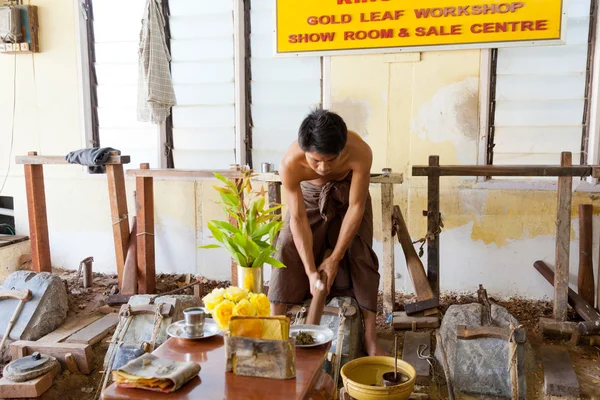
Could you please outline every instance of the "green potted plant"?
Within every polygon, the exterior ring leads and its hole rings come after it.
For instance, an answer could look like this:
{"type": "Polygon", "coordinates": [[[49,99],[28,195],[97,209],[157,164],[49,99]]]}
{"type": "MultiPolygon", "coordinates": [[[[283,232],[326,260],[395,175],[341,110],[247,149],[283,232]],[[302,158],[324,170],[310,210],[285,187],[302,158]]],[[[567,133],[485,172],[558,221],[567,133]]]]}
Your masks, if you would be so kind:
{"type": "Polygon", "coordinates": [[[208,226],[214,238],[219,244],[204,245],[199,248],[225,248],[237,265],[237,282],[231,282],[236,286],[255,293],[261,293],[263,289],[263,267],[265,263],[277,268],[285,268],[284,264],[272,257],[277,250],[274,245],[276,237],[283,225],[280,215],[274,213],[282,207],[278,205],[265,210],[265,202],[264,193],[253,193],[251,184],[252,170],[248,169],[242,169],[242,178],[234,182],[217,173],[213,175],[226,186],[213,186],[219,193],[225,213],[235,224],[220,220],[210,220],[208,226]]]}

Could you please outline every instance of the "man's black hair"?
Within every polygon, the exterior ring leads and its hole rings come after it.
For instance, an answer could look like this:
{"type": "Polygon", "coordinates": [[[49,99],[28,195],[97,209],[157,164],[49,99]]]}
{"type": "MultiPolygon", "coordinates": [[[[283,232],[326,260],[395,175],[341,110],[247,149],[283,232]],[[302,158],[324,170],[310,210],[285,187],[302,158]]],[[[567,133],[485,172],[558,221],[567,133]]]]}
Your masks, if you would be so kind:
{"type": "Polygon", "coordinates": [[[316,109],[309,114],[303,121],[299,129],[298,142],[301,149],[305,152],[312,152],[324,155],[339,155],[345,146],[347,141],[347,127],[343,119],[335,113],[321,109],[316,109]]]}

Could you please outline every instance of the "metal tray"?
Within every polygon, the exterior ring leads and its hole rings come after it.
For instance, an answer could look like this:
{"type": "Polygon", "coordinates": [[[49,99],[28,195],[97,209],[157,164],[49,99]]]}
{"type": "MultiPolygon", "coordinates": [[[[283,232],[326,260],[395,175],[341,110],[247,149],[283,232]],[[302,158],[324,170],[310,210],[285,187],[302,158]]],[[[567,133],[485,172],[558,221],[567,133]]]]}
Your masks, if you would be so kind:
{"type": "Polygon", "coordinates": [[[204,339],[212,337],[221,333],[221,329],[219,329],[216,323],[213,319],[206,318],[203,326],[203,330],[202,334],[195,336],[189,335],[185,330],[185,321],[183,320],[172,323],[167,329],[167,334],[172,337],[180,339],[189,340],[193,340],[204,339]]]}
{"type": "Polygon", "coordinates": [[[319,346],[326,343],[330,342],[333,338],[334,334],[332,330],[326,327],[318,325],[301,324],[299,325],[292,325],[290,328],[290,337],[295,338],[301,331],[306,332],[312,335],[315,341],[315,344],[305,345],[301,345],[296,343],[296,347],[312,347],[319,346]]]}

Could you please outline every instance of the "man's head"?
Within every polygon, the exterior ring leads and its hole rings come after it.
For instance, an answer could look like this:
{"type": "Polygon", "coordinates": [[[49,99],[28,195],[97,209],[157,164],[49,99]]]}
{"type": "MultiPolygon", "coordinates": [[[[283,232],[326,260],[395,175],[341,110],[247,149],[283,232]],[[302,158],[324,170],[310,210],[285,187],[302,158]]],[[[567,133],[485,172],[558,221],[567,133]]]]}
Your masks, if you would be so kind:
{"type": "Polygon", "coordinates": [[[347,127],[341,116],[326,110],[318,109],[311,112],[304,120],[301,125],[299,130],[298,143],[302,151],[304,151],[308,164],[313,170],[321,175],[325,175],[335,167],[340,155],[346,144],[347,138],[347,127]]]}

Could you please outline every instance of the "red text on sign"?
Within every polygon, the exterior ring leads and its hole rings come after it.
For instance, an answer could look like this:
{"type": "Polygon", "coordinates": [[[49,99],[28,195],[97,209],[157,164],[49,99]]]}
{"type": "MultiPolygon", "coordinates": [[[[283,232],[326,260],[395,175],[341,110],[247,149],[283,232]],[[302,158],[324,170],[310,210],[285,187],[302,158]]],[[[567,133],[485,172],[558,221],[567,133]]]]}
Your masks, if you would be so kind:
{"type": "Polygon", "coordinates": [[[335,32],[327,32],[325,33],[298,34],[289,35],[288,39],[289,43],[304,43],[325,42],[329,42],[333,41],[335,36],[335,32]]]}
{"type": "Polygon", "coordinates": [[[441,36],[458,35],[462,34],[461,25],[454,25],[450,26],[438,26],[440,27],[432,26],[427,28],[425,27],[417,27],[415,31],[417,37],[430,36],[441,36]]]}
{"type": "Polygon", "coordinates": [[[344,32],[344,40],[355,40],[376,39],[388,39],[394,37],[394,29],[379,29],[381,30],[357,31],[348,31],[344,32]]]}
{"type": "Polygon", "coordinates": [[[337,0],[337,4],[339,5],[346,4],[357,4],[361,3],[378,2],[376,1],[384,2],[391,1],[389,0],[337,0]]]}
{"type": "Polygon", "coordinates": [[[344,24],[352,22],[352,16],[349,14],[343,14],[339,16],[334,15],[310,16],[307,20],[308,25],[313,25],[344,24]]]}
{"type": "Polygon", "coordinates": [[[400,17],[404,16],[405,10],[397,10],[393,11],[380,12],[362,13],[360,15],[360,22],[377,22],[389,20],[396,20],[400,19],[400,17]]]}
{"type": "Polygon", "coordinates": [[[499,14],[513,13],[524,7],[524,2],[513,2],[511,3],[487,4],[479,5],[437,8],[415,9],[414,11],[417,18],[426,18],[431,17],[436,18],[454,16],[467,16],[476,15],[499,14]]]}
{"type": "Polygon", "coordinates": [[[547,24],[548,20],[537,20],[535,21],[519,21],[496,23],[472,24],[470,31],[475,34],[514,32],[527,31],[539,31],[548,30],[547,24]]]}

